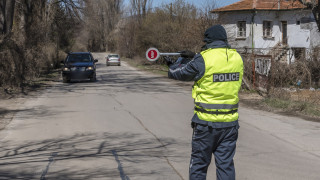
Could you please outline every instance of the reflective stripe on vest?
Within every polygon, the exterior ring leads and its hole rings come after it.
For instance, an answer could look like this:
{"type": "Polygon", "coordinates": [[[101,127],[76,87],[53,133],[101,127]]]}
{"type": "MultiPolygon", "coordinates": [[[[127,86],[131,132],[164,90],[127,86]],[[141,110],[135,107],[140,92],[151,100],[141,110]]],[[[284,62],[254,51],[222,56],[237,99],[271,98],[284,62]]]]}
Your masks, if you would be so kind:
{"type": "Polygon", "coordinates": [[[197,102],[195,102],[196,105],[201,108],[208,109],[233,109],[238,108],[238,103],[233,105],[231,104],[209,104],[197,102]]]}
{"type": "Polygon", "coordinates": [[[219,48],[215,49],[210,49],[200,52],[203,58],[205,63],[205,72],[202,78],[196,82],[193,87],[192,96],[195,101],[195,112],[200,119],[205,121],[214,122],[230,122],[234,121],[238,119],[238,111],[237,113],[239,99],[238,96],[238,91],[240,90],[243,74],[243,62],[241,56],[234,49],[219,48]]]}

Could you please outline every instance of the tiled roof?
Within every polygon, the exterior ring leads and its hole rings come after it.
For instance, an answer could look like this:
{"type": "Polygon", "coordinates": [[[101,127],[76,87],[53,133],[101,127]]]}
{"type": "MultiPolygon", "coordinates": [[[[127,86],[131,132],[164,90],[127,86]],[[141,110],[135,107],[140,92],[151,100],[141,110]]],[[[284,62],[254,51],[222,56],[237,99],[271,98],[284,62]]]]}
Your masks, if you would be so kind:
{"type": "Polygon", "coordinates": [[[287,10],[300,9],[307,8],[307,6],[302,3],[298,0],[250,0],[242,0],[233,4],[216,9],[211,12],[219,12],[234,11],[253,10],[287,10]]]}

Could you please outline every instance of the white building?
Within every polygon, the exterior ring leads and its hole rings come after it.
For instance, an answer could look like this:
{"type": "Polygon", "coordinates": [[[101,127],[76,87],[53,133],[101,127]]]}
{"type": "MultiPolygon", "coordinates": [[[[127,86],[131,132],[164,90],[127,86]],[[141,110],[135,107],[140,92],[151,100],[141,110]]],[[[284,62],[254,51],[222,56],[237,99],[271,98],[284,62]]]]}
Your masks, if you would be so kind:
{"type": "Polygon", "coordinates": [[[276,60],[285,59],[289,63],[294,61],[294,59],[302,55],[307,55],[309,49],[320,46],[320,33],[312,9],[301,1],[297,0],[241,0],[239,2],[213,10],[212,13],[217,13],[221,24],[225,26],[228,34],[229,42],[233,48],[251,48],[260,49],[262,54],[271,54],[273,49],[282,49],[280,53],[274,54],[274,58],[279,58],[276,60]]]}

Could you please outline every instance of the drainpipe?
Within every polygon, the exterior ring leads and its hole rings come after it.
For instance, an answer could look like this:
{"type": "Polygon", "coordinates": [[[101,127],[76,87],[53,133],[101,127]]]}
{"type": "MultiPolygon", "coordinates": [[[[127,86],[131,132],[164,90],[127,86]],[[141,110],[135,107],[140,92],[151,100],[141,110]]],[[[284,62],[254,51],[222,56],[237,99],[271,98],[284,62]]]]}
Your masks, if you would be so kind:
{"type": "Polygon", "coordinates": [[[255,21],[254,23],[255,16],[257,12],[256,13],[255,6],[252,14],[251,26],[251,30],[252,46],[252,71],[253,79],[252,86],[254,90],[255,88],[255,68],[254,53],[255,44],[254,43],[254,27],[255,21]]]}
{"type": "Polygon", "coordinates": [[[280,10],[280,0],[278,0],[278,10],[280,10]]]}
{"type": "Polygon", "coordinates": [[[255,47],[254,42],[254,25],[255,23],[254,22],[255,16],[257,12],[256,13],[256,8],[257,0],[253,0],[253,10],[252,14],[251,27],[251,31],[252,33],[251,34],[252,38],[251,36],[252,40],[252,49],[256,48],[255,47]]]}
{"type": "Polygon", "coordinates": [[[257,12],[254,10],[252,14],[251,25],[251,33],[252,45],[252,49],[255,48],[254,39],[254,27],[255,21],[254,23],[255,17],[255,16],[257,12]]]}

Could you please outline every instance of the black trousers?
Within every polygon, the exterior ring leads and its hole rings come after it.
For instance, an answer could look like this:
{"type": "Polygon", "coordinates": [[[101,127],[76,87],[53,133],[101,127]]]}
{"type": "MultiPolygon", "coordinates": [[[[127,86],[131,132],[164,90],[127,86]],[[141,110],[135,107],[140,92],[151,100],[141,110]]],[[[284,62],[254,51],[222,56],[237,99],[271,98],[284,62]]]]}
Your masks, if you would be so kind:
{"type": "Polygon", "coordinates": [[[210,164],[212,158],[212,154],[214,155],[216,167],[216,174],[218,180],[235,180],[235,170],[234,165],[233,158],[235,154],[236,146],[236,142],[238,138],[238,132],[239,126],[230,127],[226,128],[212,128],[208,126],[198,124],[194,126],[194,131],[192,141],[192,151],[190,163],[189,176],[190,180],[206,180],[207,170],[210,164]]]}

